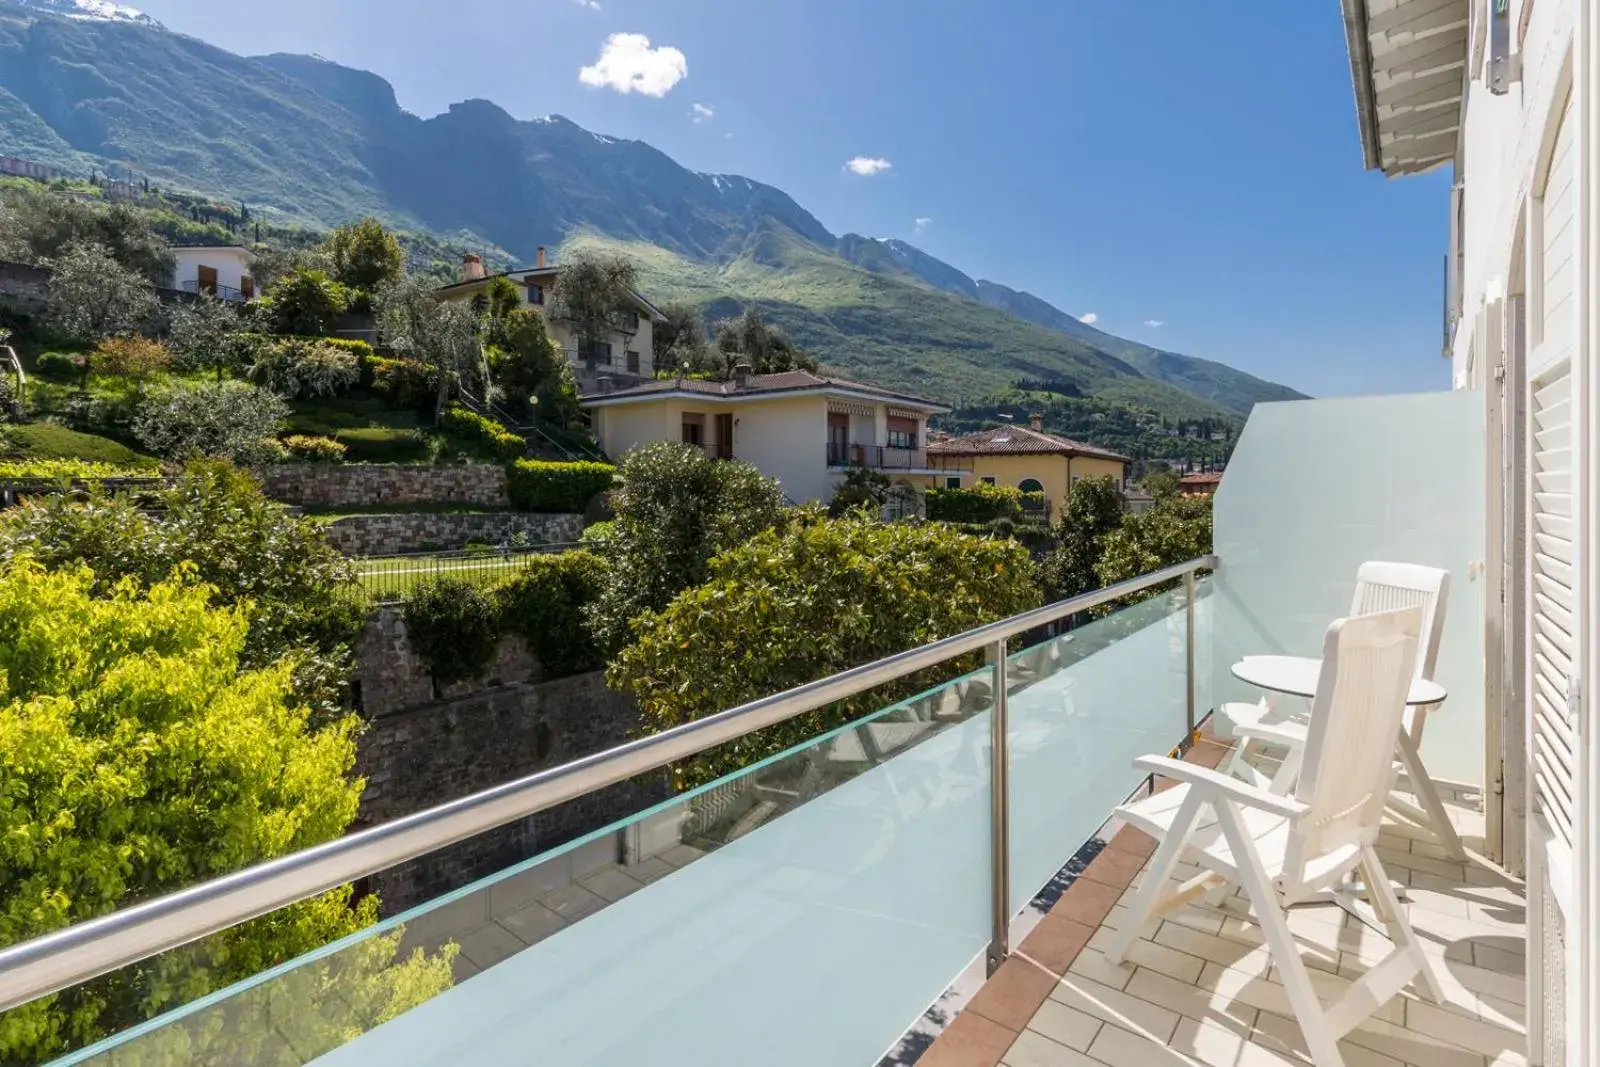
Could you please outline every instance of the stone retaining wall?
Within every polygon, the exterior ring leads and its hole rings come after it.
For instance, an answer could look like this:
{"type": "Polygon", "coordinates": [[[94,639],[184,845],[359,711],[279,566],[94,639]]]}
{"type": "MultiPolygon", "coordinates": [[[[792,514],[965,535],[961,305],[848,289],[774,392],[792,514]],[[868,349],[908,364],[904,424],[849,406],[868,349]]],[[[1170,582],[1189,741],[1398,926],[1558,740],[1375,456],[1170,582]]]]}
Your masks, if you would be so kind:
{"type": "Polygon", "coordinates": [[[458,504],[481,507],[502,507],[508,504],[505,468],[491,465],[422,466],[393,464],[286,464],[268,468],[263,477],[265,492],[273,499],[287,503],[312,506],[357,507],[409,504],[458,504]]]}
{"type": "MultiPolygon", "coordinates": [[[[607,689],[600,672],[541,682],[539,667],[518,638],[506,638],[493,665],[480,678],[436,688],[424,662],[411,650],[401,610],[384,606],[370,617],[358,651],[359,704],[370,723],[358,743],[356,772],[368,779],[357,821],[359,826],[375,825],[624,743],[641,725],[633,697],[607,689]]],[[[668,793],[664,776],[652,775],[601,790],[370,878],[367,886],[381,895],[383,914],[394,914],[660,802],[668,793]]]]}
{"type": "Polygon", "coordinates": [[[37,311],[45,306],[46,289],[50,275],[45,269],[15,262],[0,262],[0,297],[27,311],[37,311]]]}
{"type": "Polygon", "coordinates": [[[541,514],[506,512],[485,513],[366,515],[349,516],[335,520],[327,527],[327,540],[335,549],[352,556],[379,556],[422,551],[457,549],[474,542],[497,545],[520,538],[535,544],[558,544],[576,542],[585,527],[582,514],[541,514]]]}

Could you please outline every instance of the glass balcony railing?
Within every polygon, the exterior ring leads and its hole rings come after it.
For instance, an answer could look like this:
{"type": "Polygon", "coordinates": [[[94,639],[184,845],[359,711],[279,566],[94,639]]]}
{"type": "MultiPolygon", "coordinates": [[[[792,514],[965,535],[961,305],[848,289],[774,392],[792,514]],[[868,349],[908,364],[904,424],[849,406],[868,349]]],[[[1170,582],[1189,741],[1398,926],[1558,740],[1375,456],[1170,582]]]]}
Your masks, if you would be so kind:
{"type": "Polygon", "coordinates": [[[380,1064],[384,1067],[452,1063],[790,1065],[874,1065],[968,965],[1008,955],[1011,922],[1140,783],[1132,758],[1180,746],[1210,702],[1210,556],[975,630],[391,823],[0,952],[0,1027],[26,1024],[42,998],[113,998],[171,1009],[58,1060],[64,1064],[380,1064]],[[729,743],[862,693],[884,695],[882,709],[717,778],[718,764],[696,763],[707,780],[669,801],[290,960],[260,960],[256,974],[211,993],[211,978],[248,945],[241,924],[302,922],[320,895],[602,787],[720,751],[729,743]],[[1061,621],[1101,613],[1086,624],[1019,648],[1061,621]]]}

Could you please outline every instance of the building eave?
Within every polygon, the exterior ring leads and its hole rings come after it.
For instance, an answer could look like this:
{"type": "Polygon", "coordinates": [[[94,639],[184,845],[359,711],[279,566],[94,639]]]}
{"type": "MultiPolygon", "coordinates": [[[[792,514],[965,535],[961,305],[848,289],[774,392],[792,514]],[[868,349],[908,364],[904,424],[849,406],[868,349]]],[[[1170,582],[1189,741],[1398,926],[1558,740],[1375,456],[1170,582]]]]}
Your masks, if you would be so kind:
{"type": "Polygon", "coordinates": [[[948,414],[951,408],[909,397],[846,389],[835,386],[801,386],[799,387],[726,393],[712,393],[686,389],[659,390],[645,393],[623,392],[612,394],[591,394],[580,398],[580,406],[585,409],[679,399],[722,405],[756,402],[769,399],[784,399],[809,396],[857,400],[912,409],[929,415],[948,414]]]}
{"type": "Polygon", "coordinates": [[[1471,0],[1341,0],[1359,132],[1365,167],[1396,176],[1423,173],[1453,160],[1457,153],[1470,50],[1471,0]]]}

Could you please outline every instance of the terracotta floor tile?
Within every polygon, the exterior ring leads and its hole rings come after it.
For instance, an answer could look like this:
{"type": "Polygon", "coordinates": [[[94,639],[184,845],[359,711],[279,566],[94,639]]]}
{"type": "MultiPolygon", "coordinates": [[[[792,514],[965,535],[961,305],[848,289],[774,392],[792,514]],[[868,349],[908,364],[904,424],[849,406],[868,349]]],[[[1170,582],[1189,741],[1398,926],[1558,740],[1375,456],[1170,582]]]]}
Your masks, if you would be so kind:
{"type": "Polygon", "coordinates": [[[1051,913],[1043,917],[1022,943],[1019,950],[1027,958],[1055,975],[1064,975],[1093,934],[1094,926],[1051,913]]]}
{"type": "Polygon", "coordinates": [[[1084,877],[1115,888],[1120,891],[1128,887],[1137,873],[1141,870],[1147,861],[1147,857],[1136,853],[1106,848],[1100,852],[1084,871],[1084,877]]]}
{"type": "Polygon", "coordinates": [[[1021,1030],[1048,997],[1058,977],[1039,964],[1020,957],[1013,957],[1000,967],[987,981],[965,1010],[979,1014],[1011,1030],[1021,1030]]]}
{"type": "Polygon", "coordinates": [[[918,1067],[997,1067],[1017,1036],[1016,1032],[1008,1029],[983,1016],[970,1012],[963,1012],[946,1028],[929,1048],[917,1061],[918,1067]]]}
{"type": "Polygon", "coordinates": [[[1117,903],[1125,886],[1113,887],[1091,879],[1079,878],[1065,891],[1049,913],[1061,916],[1092,927],[1097,926],[1117,903]]]}
{"type": "Polygon", "coordinates": [[[1132,826],[1124,826],[1107,845],[1108,850],[1140,855],[1147,859],[1152,856],[1157,845],[1154,839],[1142,831],[1132,826]]]}

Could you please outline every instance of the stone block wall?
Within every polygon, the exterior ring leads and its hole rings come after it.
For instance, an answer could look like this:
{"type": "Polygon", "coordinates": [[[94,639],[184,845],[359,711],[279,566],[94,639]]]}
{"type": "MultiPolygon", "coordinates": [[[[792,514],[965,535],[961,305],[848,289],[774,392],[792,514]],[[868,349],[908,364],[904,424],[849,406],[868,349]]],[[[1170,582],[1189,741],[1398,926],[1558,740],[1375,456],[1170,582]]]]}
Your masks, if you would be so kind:
{"type": "Polygon", "coordinates": [[[359,515],[336,519],[326,529],[328,543],[345,554],[356,556],[378,556],[421,551],[459,549],[472,542],[498,545],[519,539],[536,544],[560,544],[576,542],[584,529],[584,518],[578,514],[541,514],[506,512],[491,513],[359,515]]]}
{"type": "MultiPolygon", "coordinates": [[[[410,647],[401,610],[384,606],[370,618],[358,650],[360,705],[369,725],[359,741],[356,772],[367,779],[357,827],[378,824],[627,742],[641,724],[633,697],[607,689],[600,672],[541,682],[538,664],[516,637],[505,640],[494,663],[479,678],[436,688],[424,662],[410,647]]],[[[380,895],[385,916],[397,913],[653,805],[668,796],[665,776],[653,774],[601,790],[371,877],[366,886],[380,895]]]]}
{"type": "Polygon", "coordinates": [[[297,505],[341,507],[362,507],[409,504],[457,504],[480,507],[505,507],[508,503],[505,469],[499,466],[483,465],[422,466],[393,464],[286,464],[268,468],[263,477],[265,492],[274,500],[297,505]]]}
{"type": "Polygon", "coordinates": [[[45,306],[46,287],[50,276],[48,270],[30,265],[6,261],[0,263],[0,297],[14,305],[30,311],[40,310],[45,306]]]}

